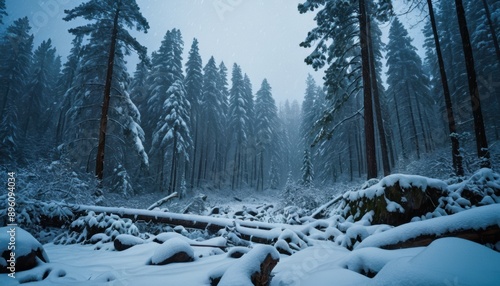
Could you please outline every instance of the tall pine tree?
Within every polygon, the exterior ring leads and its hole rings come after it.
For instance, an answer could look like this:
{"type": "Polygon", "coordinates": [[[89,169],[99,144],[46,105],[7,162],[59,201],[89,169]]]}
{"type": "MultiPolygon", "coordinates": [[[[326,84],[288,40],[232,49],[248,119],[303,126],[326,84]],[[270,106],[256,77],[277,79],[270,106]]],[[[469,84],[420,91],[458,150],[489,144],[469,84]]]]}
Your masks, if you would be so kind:
{"type": "MultiPolygon", "coordinates": [[[[94,118],[95,110],[91,111],[87,106],[100,106],[100,117],[98,127],[90,121],[88,125],[75,123],[80,126],[70,126],[82,132],[86,132],[85,137],[94,132],[86,128],[96,129],[98,138],[95,156],[95,174],[98,180],[103,182],[105,169],[105,162],[109,163],[115,161],[115,166],[107,166],[106,171],[113,173],[117,166],[124,165],[127,159],[123,156],[108,154],[109,159],[105,161],[105,154],[117,149],[124,150],[129,146],[119,140],[113,144],[106,143],[110,136],[116,135],[130,142],[143,165],[147,164],[148,160],[142,144],[144,137],[142,129],[139,125],[140,116],[136,107],[131,101],[125,83],[129,81],[124,59],[125,55],[132,51],[136,51],[141,58],[146,58],[146,48],[139,44],[136,39],[131,36],[127,29],[134,28],[139,31],[146,32],[149,28],[148,22],[142,15],[136,2],[119,0],[106,1],[90,0],[70,10],[65,10],[66,15],[63,20],[70,21],[79,18],[94,21],[85,25],[68,30],[76,36],[88,37],[88,42],[85,46],[84,63],[80,70],[80,81],[81,87],[79,95],[80,108],[74,108],[73,119],[81,118],[77,114],[87,114],[94,118]],[[101,96],[100,104],[98,97],[99,92],[101,96]]],[[[80,153],[81,158],[86,155],[80,153]]],[[[94,148],[90,148],[92,153],[94,148]]]]}

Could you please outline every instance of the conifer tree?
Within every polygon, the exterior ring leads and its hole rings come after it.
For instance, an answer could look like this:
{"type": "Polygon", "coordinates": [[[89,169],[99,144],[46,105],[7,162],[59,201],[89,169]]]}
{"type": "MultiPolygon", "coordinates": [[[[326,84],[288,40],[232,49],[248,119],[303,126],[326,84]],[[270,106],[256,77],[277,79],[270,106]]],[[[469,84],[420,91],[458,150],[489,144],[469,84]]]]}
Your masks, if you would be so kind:
{"type": "Polygon", "coordinates": [[[56,86],[59,74],[60,66],[60,62],[56,53],[56,49],[53,47],[50,38],[46,41],[43,41],[33,54],[33,62],[31,76],[31,81],[28,85],[27,92],[27,96],[24,101],[23,105],[26,113],[22,115],[25,120],[23,127],[25,135],[32,129],[39,135],[42,130],[47,130],[50,126],[47,121],[53,115],[48,113],[56,99],[54,95],[56,91],[56,86]]]}
{"type": "Polygon", "coordinates": [[[225,128],[224,121],[225,115],[223,111],[223,104],[219,101],[221,100],[219,86],[219,71],[215,63],[215,59],[211,57],[203,70],[203,94],[200,107],[202,108],[201,113],[200,120],[203,124],[202,151],[205,156],[204,160],[199,161],[204,164],[203,173],[202,179],[213,181],[216,185],[220,186],[219,178],[215,177],[221,168],[220,162],[222,158],[220,153],[224,135],[222,130],[225,128]]]}
{"type": "Polygon", "coordinates": [[[416,48],[411,43],[412,39],[408,35],[407,31],[399,20],[395,18],[392,23],[389,36],[389,42],[387,46],[387,62],[388,70],[387,72],[388,94],[394,96],[394,101],[398,110],[399,114],[403,113],[407,114],[408,122],[400,122],[399,125],[404,124],[408,124],[409,134],[400,134],[404,141],[401,144],[413,145],[417,156],[420,157],[421,149],[421,139],[417,130],[419,125],[418,118],[418,108],[421,100],[429,95],[428,80],[423,70],[422,61],[416,52],[416,48]]]}
{"type": "Polygon", "coordinates": [[[182,167],[189,162],[189,154],[192,143],[189,127],[190,125],[190,120],[189,116],[190,104],[186,96],[186,92],[182,81],[178,80],[167,90],[167,98],[163,104],[163,110],[164,114],[158,123],[158,127],[153,136],[152,149],[152,154],[158,154],[164,158],[160,167],[160,190],[164,191],[164,167],[166,161],[170,167],[170,173],[168,182],[168,192],[171,193],[175,192],[181,183],[181,178],[185,177],[185,168],[182,167]]]}
{"type": "Polygon", "coordinates": [[[302,172],[302,184],[306,187],[312,187],[313,185],[314,175],[314,171],[309,150],[306,149],[304,152],[302,166],[301,170],[302,172]]]}
{"type": "Polygon", "coordinates": [[[166,97],[167,91],[174,82],[178,80],[184,80],[184,76],[182,70],[182,60],[183,42],[180,30],[173,29],[166,32],[158,51],[153,52],[151,59],[151,69],[148,81],[149,89],[149,96],[147,100],[147,113],[144,114],[144,123],[146,132],[152,134],[156,129],[158,120],[163,114],[162,107],[166,97]]]}
{"type": "Polygon", "coordinates": [[[191,120],[191,124],[190,128],[192,133],[194,143],[193,153],[191,157],[192,167],[192,172],[191,185],[193,185],[196,176],[197,178],[198,185],[201,174],[202,162],[206,156],[203,152],[203,144],[204,140],[203,136],[203,132],[199,127],[204,114],[201,107],[203,92],[202,88],[203,84],[202,60],[199,54],[198,40],[194,38],[188,55],[188,59],[186,63],[186,77],[184,81],[187,99],[190,102],[191,106],[189,113],[191,120]],[[195,177],[195,170],[198,170],[198,173],[195,177]]]}
{"type": "Polygon", "coordinates": [[[21,142],[19,120],[19,116],[24,98],[29,76],[33,45],[33,36],[29,34],[31,28],[27,17],[16,20],[8,27],[0,43],[0,53],[3,55],[0,59],[0,97],[2,101],[0,107],[0,134],[1,138],[0,145],[0,155],[2,163],[6,161],[13,163],[22,161],[21,153],[19,149],[21,142]]]}
{"type": "Polygon", "coordinates": [[[67,113],[73,105],[76,100],[76,92],[73,91],[80,66],[83,53],[82,41],[84,36],[80,35],[75,37],[72,41],[72,47],[66,61],[63,66],[60,78],[58,82],[58,96],[60,99],[60,103],[58,107],[59,113],[56,125],[56,144],[59,145],[63,139],[63,134],[65,130],[65,125],[67,122],[67,113]]]}
{"type": "MultiPolygon", "coordinates": [[[[143,146],[144,134],[139,124],[140,116],[136,107],[132,102],[124,84],[129,81],[125,66],[124,56],[134,49],[142,60],[146,55],[146,48],[139,44],[136,39],[131,36],[127,29],[134,28],[139,31],[146,32],[149,28],[148,22],[142,15],[136,1],[115,0],[107,1],[90,0],[70,10],[65,10],[64,21],[71,21],[78,18],[82,18],[93,22],[68,30],[76,36],[88,37],[88,42],[85,46],[84,63],[80,70],[80,81],[81,87],[79,94],[80,110],[74,108],[73,119],[80,114],[93,115],[95,111],[83,110],[87,106],[101,105],[99,125],[97,129],[98,142],[95,157],[95,175],[101,183],[104,177],[105,166],[104,162],[113,162],[112,157],[117,158],[116,154],[105,161],[106,150],[110,151],[111,144],[106,143],[110,134],[121,135],[132,142],[133,148],[144,166],[148,161],[143,146]],[[100,105],[97,96],[101,92],[102,99],[100,105]]],[[[82,125],[69,127],[85,132],[92,133],[88,128],[95,128],[94,124],[88,124],[92,126],[86,128],[82,125]]],[[[121,162],[115,162],[116,166],[124,165],[125,157],[121,162]]],[[[125,145],[115,142],[118,146],[122,145],[122,151],[130,145],[125,145]]],[[[110,172],[116,168],[107,167],[110,172]]]]}
{"type": "Polygon", "coordinates": [[[6,11],[6,9],[5,0],[0,0],[0,25],[3,25],[3,17],[8,15],[6,11]]]}
{"type": "Polygon", "coordinates": [[[277,136],[278,130],[277,126],[278,120],[277,109],[271,91],[271,87],[266,79],[264,79],[259,90],[256,95],[255,112],[256,116],[255,123],[255,127],[257,154],[257,190],[263,190],[265,178],[264,175],[271,172],[270,168],[272,155],[276,150],[277,136]],[[266,173],[266,168],[269,170],[266,173]]]}
{"type": "Polygon", "coordinates": [[[326,68],[325,83],[328,93],[328,97],[332,104],[321,120],[322,127],[318,134],[317,139],[331,138],[331,131],[327,131],[326,126],[333,121],[334,115],[339,109],[351,96],[359,91],[361,86],[363,91],[364,129],[367,175],[369,179],[377,176],[377,167],[375,153],[375,134],[372,105],[372,88],[373,84],[370,71],[370,54],[369,50],[371,38],[368,29],[371,17],[386,18],[392,11],[392,5],[390,0],[381,0],[376,2],[376,12],[369,13],[368,9],[371,2],[363,0],[343,1],[308,0],[298,6],[299,12],[303,13],[319,9],[315,18],[317,27],[308,33],[307,39],[300,45],[307,48],[316,45],[314,51],[305,59],[306,63],[312,65],[316,70],[323,67],[328,63],[330,67],[326,68]]]}
{"type": "Polygon", "coordinates": [[[315,123],[316,115],[314,108],[314,105],[316,97],[317,86],[315,81],[313,77],[309,74],[306,80],[306,88],[304,96],[304,100],[302,104],[301,115],[302,113],[302,119],[300,127],[302,137],[301,140],[305,143],[303,143],[306,148],[310,147],[314,140],[314,135],[312,129],[315,123]]]}
{"type": "Polygon", "coordinates": [[[462,158],[460,152],[460,144],[457,136],[455,117],[451,97],[448,80],[443,58],[441,46],[437,29],[437,26],[435,18],[434,8],[431,0],[427,0],[428,11],[430,18],[430,22],[432,33],[432,37],[434,41],[434,45],[430,44],[426,44],[427,52],[427,57],[432,57],[430,60],[438,59],[439,76],[441,83],[446,109],[449,134],[451,142],[453,168],[456,175],[459,176],[463,176],[464,172],[462,164],[462,158]]]}
{"type": "Polygon", "coordinates": [[[232,166],[232,176],[231,189],[241,188],[242,179],[242,175],[244,164],[245,149],[247,144],[247,125],[249,120],[247,115],[244,80],[240,66],[235,63],[233,67],[231,80],[232,84],[230,92],[228,116],[228,126],[231,137],[231,145],[234,146],[232,166]]]}
{"type": "Polygon", "coordinates": [[[224,127],[225,128],[221,128],[219,136],[221,137],[219,149],[217,153],[221,157],[218,163],[217,180],[219,185],[224,182],[227,178],[228,170],[226,169],[227,165],[228,153],[229,155],[230,135],[228,126],[229,94],[227,77],[228,75],[228,70],[223,62],[219,63],[218,72],[217,86],[218,92],[218,100],[220,104],[221,112],[221,116],[219,119],[224,127]]]}
{"type": "Polygon", "coordinates": [[[472,46],[466,18],[465,11],[462,0],[455,0],[455,2],[458,24],[462,41],[462,47],[464,52],[465,62],[467,74],[470,99],[472,110],[476,143],[477,155],[481,160],[481,167],[487,168],[491,167],[490,156],[486,135],[481,105],[481,100],[479,94],[474,58],[472,50],[472,46]]]}
{"type": "Polygon", "coordinates": [[[2,54],[0,65],[0,86],[2,102],[0,108],[2,111],[6,108],[7,103],[20,104],[26,88],[30,71],[30,65],[32,57],[33,41],[33,35],[29,34],[31,29],[28,18],[24,17],[16,20],[7,29],[1,42],[0,51],[2,54]]]}

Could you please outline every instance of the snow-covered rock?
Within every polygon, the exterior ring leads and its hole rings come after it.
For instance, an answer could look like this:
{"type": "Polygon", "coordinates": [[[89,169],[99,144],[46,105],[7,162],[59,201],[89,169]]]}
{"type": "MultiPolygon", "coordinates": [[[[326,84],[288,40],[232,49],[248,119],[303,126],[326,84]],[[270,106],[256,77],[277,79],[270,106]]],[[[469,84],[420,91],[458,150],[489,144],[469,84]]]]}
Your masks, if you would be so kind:
{"type": "Polygon", "coordinates": [[[347,192],[343,195],[343,199],[339,208],[345,218],[352,216],[354,220],[359,220],[369,213],[373,211],[371,218],[371,224],[387,224],[395,226],[409,222],[415,217],[420,217],[435,210],[440,198],[448,194],[447,184],[440,180],[414,175],[393,174],[384,178],[377,183],[361,190],[347,192]]]}
{"type": "Polygon", "coordinates": [[[153,255],[150,260],[149,264],[154,265],[164,265],[172,263],[181,262],[189,262],[194,261],[194,251],[190,244],[184,240],[179,238],[171,238],[159,246],[155,251],[153,255]]]}
{"type": "Polygon", "coordinates": [[[31,269],[43,262],[49,262],[49,259],[41,243],[34,238],[30,233],[19,227],[0,227],[0,250],[1,254],[0,259],[0,273],[13,273],[31,269]]]}
{"type": "Polygon", "coordinates": [[[114,243],[114,248],[118,251],[122,251],[130,248],[136,245],[143,244],[144,240],[138,237],[132,235],[126,234],[120,234],[115,238],[114,243]]]}

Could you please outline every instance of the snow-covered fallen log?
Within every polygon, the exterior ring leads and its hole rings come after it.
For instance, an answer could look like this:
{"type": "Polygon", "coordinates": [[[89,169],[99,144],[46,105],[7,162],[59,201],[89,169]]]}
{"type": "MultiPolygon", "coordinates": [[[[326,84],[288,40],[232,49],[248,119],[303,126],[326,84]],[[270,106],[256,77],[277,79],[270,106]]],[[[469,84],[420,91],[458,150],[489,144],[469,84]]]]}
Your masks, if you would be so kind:
{"type": "Polygon", "coordinates": [[[488,243],[495,244],[500,242],[500,204],[494,204],[485,206],[473,208],[453,215],[439,217],[427,220],[408,223],[370,236],[363,240],[356,248],[371,247],[378,247],[388,249],[393,249],[413,247],[426,246],[438,238],[447,237],[458,237],[484,244],[488,243]]]}
{"type": "Polygon", "coordinates": [[[178,193],[176,192],[173,193],[161,199],[154,203],[146,209],[149,210],[153,210],[155,208],[160,206],[165,203],[169,200],[173,198],[178,197],[178,193]]]}

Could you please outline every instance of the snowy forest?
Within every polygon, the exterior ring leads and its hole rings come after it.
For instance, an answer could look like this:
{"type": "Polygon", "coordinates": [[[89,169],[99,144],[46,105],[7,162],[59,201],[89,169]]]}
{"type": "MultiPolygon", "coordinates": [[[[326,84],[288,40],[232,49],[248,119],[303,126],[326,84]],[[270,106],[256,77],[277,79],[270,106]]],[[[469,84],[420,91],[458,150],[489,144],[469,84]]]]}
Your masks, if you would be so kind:
{"type": "MultiPolygon", "coordinates": [[[[159,42],[147,45],[139,40],[153,28],[144,13],[158,2],[123,0],[41,1],[38,7],[61,10],[55,14],[67,25],[41,39],[35,15],[18,15],[19,2],[0,0],[0,178],[5,189],[0,195],[1,234],[0,285],[18,285],[31,282],[35,285],[112,285],[161,284],[162,279],[171,279],[173,285],[440,285],[496,285],[500,279],[500,199],[500,174],[495,172],[500,162],[500,1],[424,0],[318,0],[282,1],[278,4],[291,6],[298,17],[313,19],[307,32],[299,35],[302,41],[281,44],[306,53],[304,57],[286,60],[299,62],[307,71],[302,78],[292,78],[304,88],[294,91],[297,97],[286,98],[271,68],[260,71],[256,81],[244,70],[253,68],[204,53],[202,37],[186,38],[182,29],[165,25],[159,42]],[[72,40],[58,47],[61,33],[70,35],[72,40]],[[104,265],[92,261],[96,254],[104,265]],[[19,249],[15,261],[12,247],[19,249]],[[438,275],[430,269],[438,264],[438,275]]],[[[213,0],[208,5],[219,16],[248,7],[246,1],[213,0]]],[[[177,12],[162,11],[164,18],[177,12]]],[[[280,77],[292,72],[280,69],[280,77]]],[[[230,51],[244,56],[245,51],[230,51]]]]}

